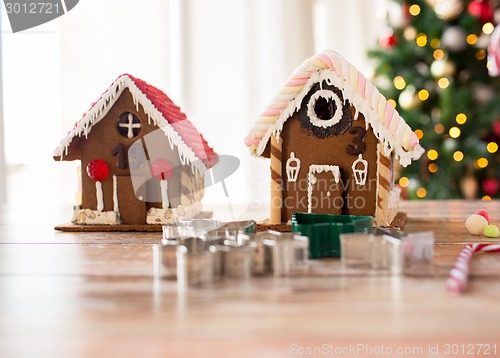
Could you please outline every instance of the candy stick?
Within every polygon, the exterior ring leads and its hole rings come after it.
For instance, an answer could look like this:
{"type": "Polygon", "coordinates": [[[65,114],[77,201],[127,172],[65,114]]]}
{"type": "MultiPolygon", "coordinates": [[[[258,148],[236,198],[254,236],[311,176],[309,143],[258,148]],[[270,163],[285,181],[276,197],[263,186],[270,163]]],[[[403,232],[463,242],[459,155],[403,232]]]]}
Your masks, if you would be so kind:
{"type": "Polygon", "coordinates": [[[479,252],[500,252],[500,244],[479,244],[469,244],[462,250],[457,259],[454,266],[450,272],[449,277],[447,283],[448,290],[459,293],[464,291],[467,285],[469,270],[470,261],[474,253],[479,252]]]}

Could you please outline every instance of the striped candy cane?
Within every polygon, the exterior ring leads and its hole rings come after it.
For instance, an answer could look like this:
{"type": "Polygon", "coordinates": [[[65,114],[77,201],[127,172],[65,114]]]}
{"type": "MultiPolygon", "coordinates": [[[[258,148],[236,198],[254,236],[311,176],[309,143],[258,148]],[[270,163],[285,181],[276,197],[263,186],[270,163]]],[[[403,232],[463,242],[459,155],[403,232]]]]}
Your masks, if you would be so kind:
{"type": "Polygon", "coordinates": [[[454,266],[450,272],[449,277],[447,283],[448,290],[455,292],[463,292],[466,287],[468,279],[470,261],[474,253],[479,252],[500,252],[500,245],[496,244],[479,244],[469,244],[462,250],[457,259],[454,266]]]}

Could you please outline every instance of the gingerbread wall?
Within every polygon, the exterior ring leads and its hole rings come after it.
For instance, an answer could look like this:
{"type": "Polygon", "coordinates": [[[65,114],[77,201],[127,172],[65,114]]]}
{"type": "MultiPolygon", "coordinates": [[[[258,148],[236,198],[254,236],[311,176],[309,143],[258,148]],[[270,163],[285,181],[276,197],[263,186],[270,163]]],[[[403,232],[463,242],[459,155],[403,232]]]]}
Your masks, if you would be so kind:
{"type": "MultiPolygon", "coordinates": [[[[87,175],[86,166],[94,159],[102,159],[108,164],[110,171],[109,176],[102,183],[104,202],[104,211],[113,211],[113,175],[117,175],[118,187],[118,199],[121,218],[124,224],[145,224],[146,210],[151,207],[161,207],[161,202],[149,203],[139,200],[136,196],[151,197],[161,197],[160,192],[159,179],[149,179],[135,194],[130,175],[129,165],[121,170],[118,165],[118,156],[112,153],[118,145],[123,144],[126,154],[131,144],[148,134],[159,129],[152,123],[148,125],[148,117],[140,104],[137,109],[129,90],[125,89],[104,118],[92,127],[87,139],[75,137],[69,148],[68,158],[76,159],[80,158],[82,167],[82,207],[96,210],[97,206],[95,182],[87,175]],[[139,134],[132,138],[123,137],[117,130],[117,119],[126,112],[130,112],[138,117],[141,123],[141,129],[139,134]]],[[[166,135],[163,142],[157,144],[162,148],[155,148],[155,153],[161,153],[161,159],[169,160],[174,170],[169,182],[168,191],[170,205],[174,207],[180,204],[180,171],[181,165],[177,151],[177,148],[171,149],[166,135]]],[[[147,179],[150,170],[145,166],[143,172],[147,179]]],[[[148,155],[147,159],[154,163],[155,158],[148,155]]]]}
{"type": "MultiPolygon", "coordinates": [[[[307,190],[309,165],[338,165],[341,172],[341,183],[336,185],[330,173],[323,173],[316,175],[319,180],[325,180],[332,178],[327,182],[322,182],[322,187],[318,187],[314,194],[323,197],[320,203],[329,205],[331,209],[326,209],[324,204],[313,208],[312,212],[329,212],[335,214],[374,215],[376,206],[377,178],[377,146],[378,142],[371,128],[366,131],[363,142],[365,146],[362,156],[368,163],[367,181],[365,185],[357,185],[353,177],[352,168],[353,162],[358,159],[358,155],[348,154],[347,147],[353,144],[353,140],[358,134],[350,133],[349,129],[343,134],[320,139],[302,126],[296,113],[285,122],[282,133],[283,142],[282,147],[282,170],[284,183],[282,213],[282,221],[287,222],[295,211],[307,212],[308,197],[307,190]],[[301,160],[301,166],[296,182],[288,183],[286,173],[286,163],[292,152],[301,160]],[[338,195],[342,195],[342,199],[337,199],[338,195]]],[[[351,127],[357,127],[366,128],[364,116],[360,113],[357,120],[353,120],[351,127]]],[[[354,117],[354,109],[351,105],[351,113],[354,117]]]]}

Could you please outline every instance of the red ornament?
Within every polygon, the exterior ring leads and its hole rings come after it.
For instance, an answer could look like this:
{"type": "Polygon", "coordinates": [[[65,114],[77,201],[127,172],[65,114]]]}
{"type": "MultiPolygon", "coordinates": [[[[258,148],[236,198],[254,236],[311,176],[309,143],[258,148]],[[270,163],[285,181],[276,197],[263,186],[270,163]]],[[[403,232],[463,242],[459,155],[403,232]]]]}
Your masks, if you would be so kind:
{"type": "Polygon", "coordinates": [[[87,173],[90,178],[96,181],[102,181],[106,179],[108,177],[109,173],[109,168],[106,162],[102,160],[98,159],[91,161],[87,166],[87,173]]]}
{"type": "Polygon", "coordinates": [[[500,182],[495,178],[487,178],[482,181],[482,188],[484,192],[488,195],[492,196],[496,194],[497,194],[498,191],[500,187],[500,182]]]}
{"type": "Polygon", "coordinates": [[[500,137],[500,119],[498,119],[494,121],[492,125],[492,129],[494,133],[497,137],[500,137]]]}
{"type": "Polygon", "coordinates": [[[379,41],[380,45],[384,48],[390,48],[396,45],[398,41],[397,42],[397,38],[394,34],[390,34],[388,35],[384,35],[380,37],[379,41]]]}
{"type": "Polygon", "coordinates": [[[481,23],[485,23],[493,21],[493,9],[487,0],[483,0],[485,1],[473,1],[469,4],[468,8],[468,12],[472,15],[478,18],[483,22],[481,23]]]}
{"type": "Polygon", "coordinates": [[[407,189],[403,187],[399,184],[396,184],[394,185],[400,189],[400,198],[403,200],[408,200],[409,198],[408,192],[407,189]]]}
{"type": "Polygon", "coordinates": [[[156,178],[162,180],[169,179],[172,175],[172,169],[171,165],[169,161],[165,159],[158,159],[153,162],[151,170],[152,170],[152,175],[156,178]]]}

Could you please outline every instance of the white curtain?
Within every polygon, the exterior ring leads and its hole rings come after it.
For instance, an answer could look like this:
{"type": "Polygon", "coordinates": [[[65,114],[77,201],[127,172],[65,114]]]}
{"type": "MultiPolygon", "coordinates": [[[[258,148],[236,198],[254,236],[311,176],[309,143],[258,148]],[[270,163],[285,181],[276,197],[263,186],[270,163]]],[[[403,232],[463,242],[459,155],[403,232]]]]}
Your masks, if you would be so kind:
{"type": "Polygon", "coordinates": [[[3,54],[9,75],[4,87],[9,94],[9,108],[6,114],[7,160],[29,162],[30,156],[18,156],[16,136],[29,135],[30,143],[38,146],[36,157],[50,159],[52,150],[63,136],[118,75],[128,72],[162,89],[181,107],[218,153],[237,156],[241,161],[241,167],[226,183],[234,201],[268,201],[268,161],[251,157],[243,143],[243,139],[256,118],[296,66],[308,57],[327,48],[334,48],[366,74],[370,70],[365,51],[374,44],[382,22],[373,15],[380,1],[352,0],[148,0],[140,2],[129,0],[84,0],[67,14],[30,34],[2,34],[2,40],[7,39],[9,49],[26,46],[22,43],[31,35],[33,43],[50,42],[50,52],[39,49],[36,53],[24,51],[3,54]],[[17,65],[15,56],[37,58],[29,72],[17,65]],[[19,117],[25,121],[22,126],[36,129],[36,134],[19,131],[19,117]],[[25,103],[33,103],[21,92],[39,100],[31,109],[25,103]],[[40,127],[40,115],[46,124],[40,127]]]}

